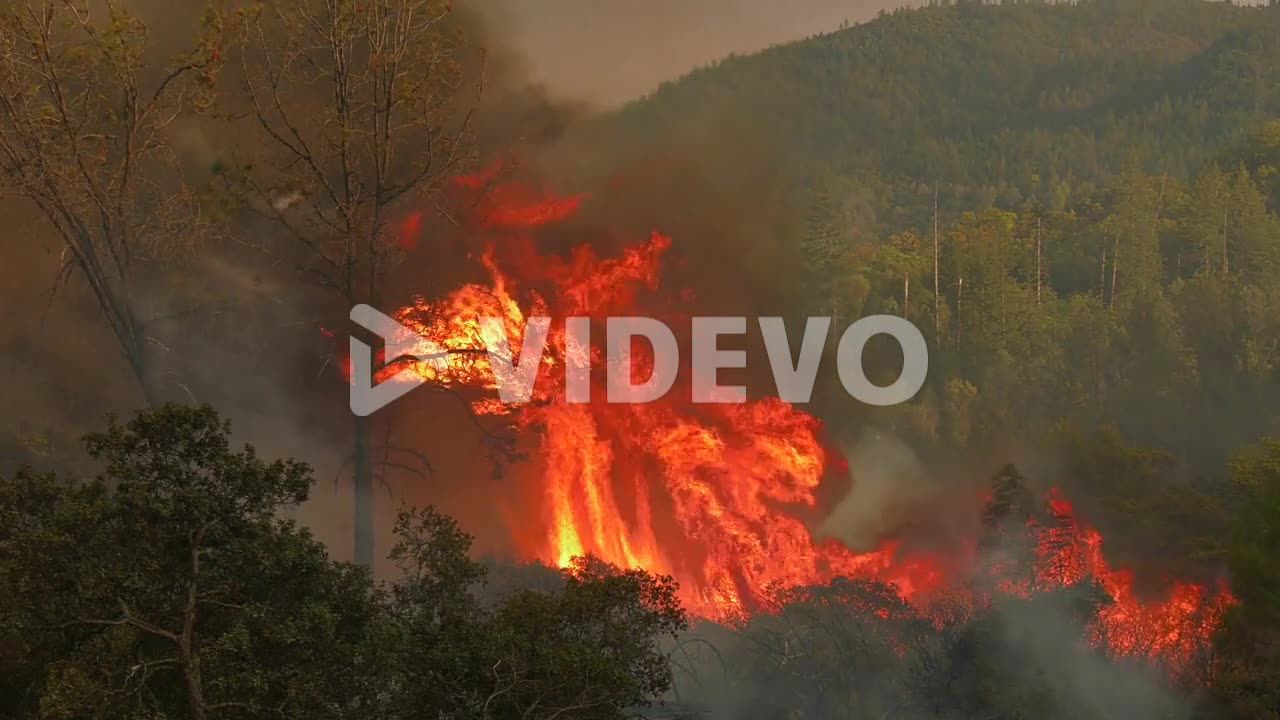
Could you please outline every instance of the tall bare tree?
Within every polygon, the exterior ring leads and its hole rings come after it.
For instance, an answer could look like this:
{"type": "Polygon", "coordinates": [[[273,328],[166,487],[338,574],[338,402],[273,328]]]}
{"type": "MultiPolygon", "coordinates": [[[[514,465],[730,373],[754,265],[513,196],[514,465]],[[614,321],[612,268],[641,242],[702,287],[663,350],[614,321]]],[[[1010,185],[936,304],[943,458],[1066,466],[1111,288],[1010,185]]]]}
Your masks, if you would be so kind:
{"type": "Polygon", "coordinates": [[[147,25],[112,0],[2,0],[0,12],[0,188],[30,200],[64,244],[59,284],[77,271],[84,277],[148,403],[154,404],[163,392],[155,372],[156,349],[164,347],[154,331],[160,317],[147,310],[144,295],[158,263],[190,248],[210,227],[201,213],[197,194],[182,182],[170,130],[188,113],[205,108],[221,55],[218,44],[219,16],[211,12],[205,16],[207,32],[185,53],[167,65],[154,62],[147,25]]]}
{"type": "MultiPolygon", "coordinates": [[[[467,78],[468,58],[448,0],[266,0],[238,13],[236,28],[243,42],[240,55],[247,105],[243,113],[268,149],[255,148],[252,167],[240,166],[238,176],[258,212],[272,220],[301,251],[301,270],[349,309],[357,303],[380,304],[386,274],[403,255],[395,227],[416,204],[420,208],[447,177],[471,157],[470,122],[482,84],[478,77],[467,78]]],[[[373,557],[371,430],[368,417],[354,417],[354,553],[356,562],[371,565],[373,557]]]]}

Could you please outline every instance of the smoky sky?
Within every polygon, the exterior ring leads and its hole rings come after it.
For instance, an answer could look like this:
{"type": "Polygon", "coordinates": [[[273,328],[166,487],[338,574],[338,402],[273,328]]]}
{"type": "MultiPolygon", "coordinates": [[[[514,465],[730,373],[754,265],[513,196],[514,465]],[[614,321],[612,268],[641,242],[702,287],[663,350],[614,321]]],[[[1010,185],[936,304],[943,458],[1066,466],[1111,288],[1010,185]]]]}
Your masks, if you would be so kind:
{"type": "Polygon", "coordinates": [[[774,45],[837,29],[845,19],[854,24],[874,17],[877,12],[914,4],[909,0],[692,0],[487,0],[475,4],[508,45],[525,56],[532,78],[558,94],[608,107],[620,104],[654,90],[660,84],[732,53],[745,54],[774,45]]]}

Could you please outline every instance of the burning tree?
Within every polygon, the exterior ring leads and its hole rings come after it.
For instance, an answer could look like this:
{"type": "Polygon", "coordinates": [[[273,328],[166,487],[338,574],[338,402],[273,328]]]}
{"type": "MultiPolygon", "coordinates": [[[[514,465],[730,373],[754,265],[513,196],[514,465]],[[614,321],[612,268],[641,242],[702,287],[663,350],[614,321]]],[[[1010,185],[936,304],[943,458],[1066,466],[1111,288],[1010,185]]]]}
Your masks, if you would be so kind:
{"type": "MultiPolygon", "coordinates": [[[[403,217],[418,218],[406,206],[427,200],[442,180],[470,157],[469,123],[482,83],[466,83],[461,36],[450,21],[451,2],[444,0],[280,0],[257,4],[237,14],[246,107],[240,109],[267,147],[254,149],[254,163],[242,163],[227,175],[253,208],[282,231],[302,253],[299,269],[343,304],[343,316],[356,304],[380,304],[386,274],[404,254],[401,244],[403,217]]],[[[355,561],[369,566],[373,560],[372,494],[373,466],[368,418],[356,417],[354,427],[355,561]]]]}
{"type": "Polygon", "coordinates": [[[169,132],[187,112],[204,109],[220,58],[217,14],[206,15],[206,33],[193,48],[162,69],[151,65],[147,25],[111,0],[35,0],[23,3],[7,2],[0,6],[0,186],[30,201],[61,239],[64,249],[59,284],[77,270],[84,276],[148,402],[154,404],[162,391],[155,378],[153,347],[164,347],[152,332],[161,318],[147,311],[142,300],[151,273],[161,261],[190,248],[210,227],[191,188],[182,182],[169,132]]]}
{"type": "MultiPolygon", "coordinates": [[[[509,517],[536,524],[537,532],[519,535],[522,556],[569,568],[577,556],[592,555],[618,566],[669,574],[679,580],[679,598],[693,615],[734,624],[777,603],[767,589],[823,586],[841,577],[894,588],[904,602],[922,607],[955,590],[979,604],[994,595],[1026,596],[1064,588],[1099,586],[1108,603],[1089,624],[1090,644],[1119,656],[1157,658],[1183,669],[1205,643],[1230,594],[1206,585],[1175,581],[1163,597],[1137,595],[1131,573],[1108,563],[1101,550],[1102,534],[1078,520],[1065,497],[1037,494],[1013,466],[1005,466],[992,481],[992,496],[982,516],[984,532],[970,547],[925,548],[888,534],[876,546],[859,550],[815,537],[792,508],[817,505],[817,488],[842,459],[823,444],[819,419],[774,397],[698,408],[680,401],[680,390],[652,403],[633,405],[604,402],[597,383],[591,403],[568,403],[564,383],[570,348],[563,325],[553,326],[529,404],[502,404],[484,396],[472,404],[474,413],[504,414],[536,441],[542,462],[531,499],[509,517]],[[979,560],[983,566],[972,584],[956,571],[979,560]]],[[[671,317],[670,289],[659,284],[663,261],[674,240],[657,232],[613,257],[599,257],[591,246],[581,245],[564,258],[538,253],[532,231],[574,215],[577,196],[563,196],[527,183],[502,183],[477,206],[474,234],[488,242],[478,259],[491,281],[464,285],[433,301],[419,297],[394,314],[423,338],[414,355],[492,344],[479,323],[482,317],[502,318],[511,345],[522,345],[529,316],[588,317],[597,325],[608,316],[635,313],[638,308],[671,317]]],[[[420,362],[405,366],[425,382],[484,391],[496,389],[495,373],[484,355],[455,355],[443,364],[420,362]]],[[[382,381],[397,382],[398,366],[379,373],[382,381]]],[[[606,355],[598,342],[586,351],[595,359],[606,355]]],[[[484,179],[459,178],[464,186],[484,179]]]]}

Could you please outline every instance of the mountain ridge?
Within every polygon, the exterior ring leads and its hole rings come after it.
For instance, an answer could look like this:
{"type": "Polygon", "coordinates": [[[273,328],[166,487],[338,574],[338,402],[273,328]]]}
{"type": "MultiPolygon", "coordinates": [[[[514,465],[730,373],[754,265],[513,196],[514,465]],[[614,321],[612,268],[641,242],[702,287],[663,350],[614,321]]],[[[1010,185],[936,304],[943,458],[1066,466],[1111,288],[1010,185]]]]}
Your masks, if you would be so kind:
{"type": "Polygon", "coordinates": [[[777,143],[780,155],[793,158],[792,178],[805,187],[824,173],[892,186],[893,204],[911,206],[906,215],[919,220],[922,185],[950,187],[948,203],[965,207],[1035,202],[1059,208],[1123,170],[1128,155],[1135,153],[1149,171],[1188,177],[1280,111],[1280,61],[1265,50],[1280,45],[1280,10],[1184,0],[1156,4],[1139,0],[1069,4],[940,5],[888,12],[866,23],[723,61],[697,70],[599,120],[592,130],[637,150],[676,141],[716,142],[728,117],[777,143]]]}

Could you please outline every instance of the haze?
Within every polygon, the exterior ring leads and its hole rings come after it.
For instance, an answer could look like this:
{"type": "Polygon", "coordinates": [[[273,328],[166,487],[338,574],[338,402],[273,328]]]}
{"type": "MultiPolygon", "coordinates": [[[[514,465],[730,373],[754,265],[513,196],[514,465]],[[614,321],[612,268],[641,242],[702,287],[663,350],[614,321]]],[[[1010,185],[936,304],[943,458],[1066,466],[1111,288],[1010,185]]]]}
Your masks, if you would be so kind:
{"type": "Polygon", "coordinates": [[[838,28],[844,20],[854,23],[869,19],[879,11],[912,4],[906,0],[792,0],[786,3],[744,2],[740,0],[655,0],[609,3],[596,0],[488,0],[482,8],[507,43],[526,57],[534,79],[547,85],[555,93],[605,106],[617,105],[651,91],[666,80],[677,78],[690,70],[733,53],[747,53],[838,28]]]}

